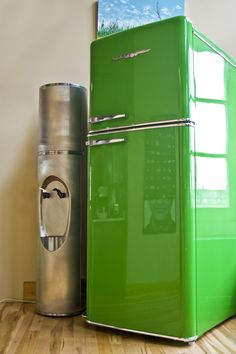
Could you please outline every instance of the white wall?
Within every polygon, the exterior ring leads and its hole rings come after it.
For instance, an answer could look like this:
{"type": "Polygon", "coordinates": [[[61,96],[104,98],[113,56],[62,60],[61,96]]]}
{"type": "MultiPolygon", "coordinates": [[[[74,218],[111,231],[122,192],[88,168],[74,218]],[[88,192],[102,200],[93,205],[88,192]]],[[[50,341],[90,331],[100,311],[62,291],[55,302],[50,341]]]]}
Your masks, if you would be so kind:
{"type": "Polygon", "coordinates": [[[40,85],[49,82],[77,82],[88,88],[89,82],[89,45],[95,34],[95,9],[94,0],[1,0],[0,5],[0,124],[0,222],[0,298],[11,297],[22,298],[22,285],[24,281],[35,280],[36,240],[38,236],[37,219],[37,178],[36,174],[37,158],[36,154],[38,113],[38,90],[40,85]]]}
{"type": "Polygon", "coordinates": [[[224,1],[220,0],[185,0],[185,13],[193,23],[194,26],[198,29],[222,49],[236,61],[236,21],[235,17],[236,9],[236,0],[228,0],[224,1]]]}
{"type": "MultiPolygon", "coordinates": [[[[35,280],[36,240],[38,236],[37,221],[37,188],[36,167],[37,159],[36,155],[38,110],[38,87],[45,82],[68,81],[80,83],[88,88],[89,78],[89,45],[95,34],[95,0],[1,0],[0,5],[0,121],[1,125],[0,134],[0,215],[0,299],[6,297],[22,297],[22,281],[35,280]]],[[[224,2],[217,0],[186,0],[186,13],[197,28],[236,59],[236,50],[235,39],[236,35],[235,22],[236,5],[235,0],[228,0],[224,2]]]]}

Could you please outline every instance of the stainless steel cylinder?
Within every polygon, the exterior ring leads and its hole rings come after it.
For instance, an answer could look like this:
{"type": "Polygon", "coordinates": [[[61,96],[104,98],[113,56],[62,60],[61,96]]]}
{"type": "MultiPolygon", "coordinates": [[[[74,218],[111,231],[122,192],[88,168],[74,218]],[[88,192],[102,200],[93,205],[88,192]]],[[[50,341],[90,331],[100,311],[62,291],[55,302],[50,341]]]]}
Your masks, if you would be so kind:
{"type": "Polygon", "coordinates": [[[79,152],[84,149],[84,141],[86,133],[86,124],[85,117],[87,117],[87,98],[86,89],[82,86],[66,83],[56,83],[54,84],[49,84],[45,85],[40,88],[39,108],[40,118],[40,122],[39,151],[58,150],[65,150],[79,152]]]}
{"type": "Polygon", "coordinates": [[[43,85],[40,89],[40,117],[38,159],[39,205],[39,230],[37,280],[37,311],[42,314],[54,316],[62,316],[80,313],[84,310],[85,303],[86,253],[86,183],[87,179],[86,170],[86,153],[85,142],[87,127],[87,102],[86,89],[82,86],[64,83],[43,85]]]}

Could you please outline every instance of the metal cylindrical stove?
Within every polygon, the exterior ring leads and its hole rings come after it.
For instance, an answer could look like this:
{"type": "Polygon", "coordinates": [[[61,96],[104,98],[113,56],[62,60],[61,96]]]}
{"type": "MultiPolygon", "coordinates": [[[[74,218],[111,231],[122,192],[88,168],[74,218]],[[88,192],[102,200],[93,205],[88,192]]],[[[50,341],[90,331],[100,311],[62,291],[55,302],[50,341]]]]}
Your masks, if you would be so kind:
{"type": "Polygon", "coordinates": [[[85,88],[78,85],[64,83],[46,84],[40,88],[40,119],[38,157],[39,207],[39,220],[40,236],[38,242],[37,293],[37,311],[43,315],[60,316],[81,313],[85,307],[86,252],[86,187],[87,176],[85,139],[87,128],[87,97],[85,88]]]}

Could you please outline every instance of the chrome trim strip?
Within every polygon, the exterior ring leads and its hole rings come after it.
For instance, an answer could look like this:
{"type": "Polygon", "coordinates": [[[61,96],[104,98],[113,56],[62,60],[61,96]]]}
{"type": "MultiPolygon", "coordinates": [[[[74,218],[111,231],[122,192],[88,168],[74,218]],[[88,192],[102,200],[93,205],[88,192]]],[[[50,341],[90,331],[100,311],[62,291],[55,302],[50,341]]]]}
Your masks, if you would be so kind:
{"type": "Polygon", "coordinates": [[[141,331],[137,330],[133,330],[125,328],[113,326],[111,325],[103,324],[86,320],[86,322],[90,324],[113,329],[118,329],[118,330],[130,332],[139,334],[153,336],[162,338],[175,340],[190,343],[188,342],[193,342],[197,340],[198,336],[195,336],[187,338],[183,338],[172,336],[164,335],[148,332],[141,331]]]}
{"type": "Polygon", "coordinates": [[[100,116],[90,117],[88,121],[90,123],[99,123],[105,121],[113,120],[114,119],[127,118],[127,115],[125,114],[116,114],[114,115],[104,115],[100,116]]]}
{"type": "Polygon", "coordinates": [[[99,135],[103,135],[119,133],[126,132],[142,130],[153,129],[169,127],[184,126],[195,126],[194,122],[190,120],[182,120],[184,121],[175,122],[174,120],[172,124],[169,120],[168,123],[162,124],[142,124],[130,126],[120,127],[111,129],[107,129],[94,131],[90,131],[88,135],[87,134],[87,138],[99,135]]]}
{"type": "Polygon", "coordinates": [[[131,59],[137,57],[139,55],[147,53],[152,49],[150,48],[146,49],[145,49],[134,52],[123,54],[117,57],[113,57],[112,60],[115,61],[126,59],[131,59]]]}
{"type": "Polygon", "coordinates": [[[236,68],[236,64],[235,64],[228,58],[222,53],[218,50],[211,44],[206,40],[208,39],[203,38],[199,33],[194,30],[193,29],[193,34],[206,44],[214,51],[219,55],[226,61],[230,64],[235,68],[236,68]]]}
{"type": "Polygon", "coordinates": [[[86,146],[97,146],[110,144],[117,143],[126,142],[126,139],[122,138],[118,138],[116,139],[110,139],[98,140],[86,141],[86,146]]]}
{"type": "Polygon", "coordinates": [[[43,151],[42,150],[38,151],[38,153],[39,156],[48,155],[82,155],[82,153],[76,151],[70,150],[47,150],[43,151]]]}
{"type": "Polygon", "coordinates": [[[122,130],[131,128],[135,129],[136,128],[148,126],[149,127],[160,125],[161,126],[169,124],[174,124],[183,123],[187,122],[186,123],[190,122],[195,123],[189,119],[191,118],[179,118],[181,119],[167,120],[163,120],[152,122],[144,123],[122,126],[115,127],[96,130],[92,130],[88,132],[88,136],[97,134],[105,132],[110,132],[114,130],[119,131],[117,130],[122,130]]]}

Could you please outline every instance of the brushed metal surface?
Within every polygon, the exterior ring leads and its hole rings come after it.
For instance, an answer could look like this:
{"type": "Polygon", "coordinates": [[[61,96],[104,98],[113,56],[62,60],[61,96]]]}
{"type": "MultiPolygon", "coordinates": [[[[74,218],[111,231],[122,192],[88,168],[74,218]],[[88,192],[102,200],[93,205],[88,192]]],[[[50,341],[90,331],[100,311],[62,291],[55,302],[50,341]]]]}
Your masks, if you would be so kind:
{"type": "Polygon", "coordinates": [[[38,151],[38,155],[64,155],[62,154],[67,155],[82,155],[83,153],[82,151],[82,153],[77,151],[65,150],[48,150],[44,151],[38,151]]]}
{"type": "Polygon", "coordinates": [[[55,176],[62,180],[68,188],[72,196],[69,200],[70,206],[64,209],[64,214],[58,220],[58,211],[56,207],[55,216],[46,204],[46,210],[42,209],[41,201],[50,201],[50,199],[42,199],[42,194],[39,190],[39,200],[40,208],[39,212],[40,228],[40,238],[38,238],[38,258],[37,301],[37,311],[44,314],[69,314],[81,312],[84,307],[82,300],[82,278],[85,278],[84,270],[85,254],[84,240],[85,234],[85,221],[82,214],[85,209],[85,196],[81,197],[83,189],[83,178],[82,174],[77,172],[83,170],[83,165],[82,157],[74,155],[47,155],[39,157],[38,180],[40,185],[44,185],[45,180],[50,176],[54,179],[55,176]],[[58,233],[58,237],[64,237],[62,244],[58,245],[57,249],[53,251],[54,231],[58,233]],[[49,250],[44,246],[45,238],[45,231],[48,238],[49,250]],[[42,220],[43,215],[46,220],[42,220]],[[66,231],[64,229],[66,223],[66,231]],[[58,225],[53,224],[58,222],[58,225]]]}
{"type": "Polygon", "coordinates": [[[87,187],[86,164],[86,148],[85,144],[87,120],[86,90],[78,85],[58,83],[45,85],[40,88],[40,120],[38,157],[39,211],[39,229],[37,267],[37,286],[36,297],[37,311],[41,314],[51,316],[63,316],[76,314],[82,312],[85,306],[86,249],[86,191],[87,187]]]}
{"type": "Polygon", "coordinates": [[[39,151],[52,150],[66,150],[79,151],[84,149],[84,139],[86,131],[87,119],[87,96],[86,89],[83,87],[78,85],[63,83],[56,83],[52,84],[48,84],[40,87],[39,106],[40,123],[39,136],[39,151]]]}

